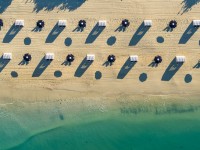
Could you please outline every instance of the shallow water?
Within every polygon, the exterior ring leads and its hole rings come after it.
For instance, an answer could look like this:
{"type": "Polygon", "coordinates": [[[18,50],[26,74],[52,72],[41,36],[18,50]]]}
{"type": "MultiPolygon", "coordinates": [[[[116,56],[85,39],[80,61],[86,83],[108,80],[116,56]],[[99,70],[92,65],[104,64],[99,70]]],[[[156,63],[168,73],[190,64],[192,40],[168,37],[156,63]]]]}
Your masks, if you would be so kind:
{"type": "Polygon", "coordinates": [[[25,150],[46,149],[51,150],[68,149],[85,150],[92,149],[101,150],[105,149],[114,150],[122,149],[129,150],[161,150],[159,149],[168,150],[175,150],[179,149],[184,150],[192,149],[195,150],[200,149],[199,140],[200,142],[200,117],[199,119],[200,112],[198,106],[170,104],[170,105],[158,109],[157,107],[148,105],[128,106],[117,107],[106,111],[88,111],[88,109],[82,109],[79,106],[80,111],[77,112],[70,110],[71,114],[60,109],[58,110],[47,107],[43,109],[37,108],[32,110],[28,107],[27,109],[23,108],[16,110],[1,108],[0,115],[1,126],[0,127],[0,149],[21,150],[25,150]],[[27,110],[27,114],[23,112],[27,110]]]}

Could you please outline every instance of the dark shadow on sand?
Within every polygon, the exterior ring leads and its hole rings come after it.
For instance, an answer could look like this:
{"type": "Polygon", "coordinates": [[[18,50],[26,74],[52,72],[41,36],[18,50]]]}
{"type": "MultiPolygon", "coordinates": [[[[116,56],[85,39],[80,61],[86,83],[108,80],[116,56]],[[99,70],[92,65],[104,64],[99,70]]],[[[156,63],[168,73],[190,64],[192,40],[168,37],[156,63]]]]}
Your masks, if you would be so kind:
{"type": "Polygon", "coordinates": [[[126,27],[125,27],[122,25],[120,25],[115,31],[115,32],[119,31],[117,32],[125,32],[126,31],[126,27]]]}
{"type": "Polygon", "coordinates": [[[105,28],[106,27],[100,27],[98,23],[96,23],[96,24],[88,36],[85,42],[85,44],[90,44],[94,42],[97,38],[103,31],[105,28]]]}
{"type": "Polygon", "coordinates": [[[18,65],[28,65],[29,63],[30,62],[23,59],[18,65]]]}
{"type": "Polygon", "coordinates": [[[158,44],[159,43],[163,43],[164,42],[164,38],[162,36],[158,36],[157,39],[158,44]]]}
{"type": "Polygon", "coordinates": [[[178,63],[176,62],[176,58],[174,58],[169,65],[165,71],[163,75],[161,80],[164,81],[170,81],[171,79],[181,67],[183,64],[184,63],[178,63]]]}
{"type": "Polygon", "coordinates": [[[69,37],[65,39],[65,45],[67,46],[71,46],[72,42],[72,39],[69,37]]]}
{"type": "Polygon", "coordinates": [[[101,65],[106,67],[111,66],[114,64],[108,61],[106,61],[101,65]]]}
{"type": "Polygon", "coordinates": [[[200,1],[200,0],[183,0],[181,4],[183,5],[181,10],[178,14],[182,13],[180,14],[182,14],[187,12],[191,10],[193,6],[197,5],[200,1]]]}
{"type": "Polygon", "coordinates": [[[0,0],[0,14],[4,12],[12,2],[12,0],[0,0]]]}
{"type": "Polygon", "coordinates": [[[84,30],[84,28],[82,27],[77,26],[72,32],[83,32],[84,30]]]}
{"type": "Polygon", "coordinates": [[[60,65],[69,66],[71,66],[71,62],[70,62],[66,60],[60,65]]]}
{"type": "Polygon", "coordinates": [[[44,56],[37,66],[34,71],[32,75],[32,77],[37,77],[41,76],[41,75],[45,70],[51,63],[53,61],[49,60],[46,60],[44,56]]]}
{"type": "Polygon", "coordinates": [[[98,80],[102,78],[102,73],[100,71],[96,71],[95,74],[95,79],[98,80]]]}
{"type": "Polygon", "coordinates": [[[138,43],[146,33],[148,31],[150,27],[146,27],[145,28],[144,23],[142,23],[137,30],[130,41],[129,46],[136,46],[138,43]]]}
{"type": "Polygon", "coordinates": [[[7,60],[3,59],[3,55],[0,59],[0,74],[6,66],[10,61],[10,60],[5,59],[7,60]]]}
{"type": "Polygon", "coordinates": [[[18,73],[16,71],[12,71],[11,74],[11,75],[13,78],[17,78],[18,77],[18,73]]]}
{"type": "Polygon", "coordinates": [[[26,37],[24,40],[24,44],[26,45],[30,45],[31,43],[31,38],[30,37],[26,37]]]}
{"type": "Polygon", "coordinates": [[[59,27],[57,22],[56,24],[51,31],[47,37],[46,41],[44,42],[47,43],[53,43],[55,40],[64,29],[66,27],[59,27]]]}
{"type": "Polygon", "coordinates": [[[198,29],[199,28],[194,27],[192,23],[190,23],[190,24],[183,34],[179,42],[179,44],[186,44],[188,41],[194,34],[198,29]]]}
{"type": "Polygon", "coordinates": [[[57,78],[61,77],[62,76],[62,72],[59,70],[58,70],[54,72],[54,76],[57,78]]]}
{"type": "Polygon", "coordinates": [[[43,10],[47,11],[51,11],[55,8],[58,8],[60,10],[67,10],[71,11],[75,10],[81,6],[86,0],[35,0],[33,1],[35,5],[34,10],[34,11],[38,13],[39,11],[43,10]]]}
{"type": "Polygon", "coordinates": [[[163,31],[170,32],[174,31],[173,30],[173,28],[172,28],[168,25],[167,27],[163,29],[163,31]]]}
{"type": "Polygon", "coordinates": [[[154,60],[147,66],[152,67],[158,67],[158,62],[157,64],[154,60]]]}
{"type": "Polygon", "coordinates": [[[192,80],[192,75],[188,74],[186,75],[184,81],[185,79],[185,83],[190,83],[192,80]]]}
{"type": "Polygon", "coordinates": [[[15,25],[14,23],[6,34],[3,40],[3,43],[10,43],[13,39],[18,33],[22,28],[23,27],[15,26],[15,25]]]}
{"type": "Polygon", "coordinates": [[[35,28],[30,31],[35,32],[41,32],[42,30],[42,28],[39,28],[37,25],[35,28]]]}
{"type": "Polygon", "coordinates": [[[109,37],[107,41],[107,45],[112,46],[116,43],[116,39],[117,40],[115,36],[110,36],[112,37],[109,37]]]}
{"type": "Polygon", "coordinates": [[[139,78],[140,82],[145,82],[146,81],[148,76],[147,75],[146,73],[141,73],[143,74],[140,74],[139,78]]]}
{"type": "Polygon", "coordinates": [[[74,75],[76,77],[81,77],[84,73],[89,67],[93,62],[94,61],[87,61],[86,56],[82,61],[80,65],[78,67],[74,75]]]}
{"type": "Polygon", "coordinates": [[[196,69],[200,68],[200,59],[198,62],[193,68],[198,68],[196,69]]]}
{"type": "Polygon", "coordinates": [[[128,58],[120,70],[118,74],[117,79],[121,79],[125,78],[125,77],[128,73],[134,66],[136,63],[137,62],[132,62],[131,63],[130,58],[128,58]]]}

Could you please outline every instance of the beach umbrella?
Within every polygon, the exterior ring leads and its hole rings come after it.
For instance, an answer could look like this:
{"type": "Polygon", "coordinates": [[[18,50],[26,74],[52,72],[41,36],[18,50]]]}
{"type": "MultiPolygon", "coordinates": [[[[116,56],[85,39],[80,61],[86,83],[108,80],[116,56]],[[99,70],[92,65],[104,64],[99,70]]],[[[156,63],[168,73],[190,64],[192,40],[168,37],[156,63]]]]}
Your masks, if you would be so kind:
{"type": "Polygon", "coordinates": [[[175,20],[171,20],[169,24],[169,27],[172,28],[176,28],[177,26],[177,22],[175,20]]]}
{"type": "Polygon", "coordinates": [[[79,25],[80,28],[85,28],[86,26],[86,21],[84,20],[80,20],[78,25],[79,25]]]}
{"type": "Polygon", "coordinates": [[[108,61],[111,63],[115,62],[116,58],[114,55],[109,55],[108,57],[108,61]]]}
{"type": "Polygon", "coordinates": [[[43,20],[38,20],[37,25],[37,27],[42,28],[43,28],[45,24],[43,20]]]}
{"type": "Polygon", "coordinates": [[[122,19],[122,25],[123,27],[127,27],[131,24],[130,23],[128,19],[124,19],[123,21],[122,19]]]}
{"type": "Polygon", "coordinates": [[[26,53],[25,55],[24,53],[23,59],[26,61],[31,61],[32,56],[28,53],[26,53]]]}
{"type": "Polygon", "coordinates": [[[159,56],[155,56],[154,60],[155,64],[156,62],[157,64],[162,62],[162,57],[158,55],[159,56]]]}
{"type": "Polygon", "coordinates": [[[68,54],[66,59],[67,59],[68,62],[73,62],[75,58],[74,55],[70,54],[68,54]]]}
{"type": "Polygon", "coordinates": [[[0,26],[3,26],[3,21],[4,20],[0,19],[0,26]]]}

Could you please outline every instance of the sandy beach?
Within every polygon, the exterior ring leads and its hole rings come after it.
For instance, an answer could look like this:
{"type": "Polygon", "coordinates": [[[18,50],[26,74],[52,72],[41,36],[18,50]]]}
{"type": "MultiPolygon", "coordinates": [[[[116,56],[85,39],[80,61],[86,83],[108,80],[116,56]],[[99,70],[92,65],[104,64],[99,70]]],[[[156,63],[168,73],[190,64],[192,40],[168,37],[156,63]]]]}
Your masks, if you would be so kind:
{"type": "MultiPolygon", "coordinates": [[[[1,54],[8,52],[12,54],[13,59],[6,63],[0,57],[0,119],[1,123],[0,134],[3,138],[0,142],[0,149],[30,149],[31,141],[43,135],[48,138],[49,131],[55,130],[66,127],[66,132],[62,130],[57,132],[70,142],[72,147],[77,139],[76,135],[80,135],[81,142],[87,146],[82,148],[88,150],[87,144],[92,141],[92,135],[87,134],[96,122],[111,121],[102,128],[96,125],[92,131],[100,131],[99,135],[111,131],[109,124],[117,131],[122,129],[123,123],[127,122],[127,134],[123,135],[129,137],[136,132],[130,129],[138,129],[134,123],[143,122],[144,130],[148,129],[144,124],[153,120],[152,127],[156,124],[160,127],[160,123],[168,122],[166,129],[155,141],[160,140],[166,131],[174,131],[176,126],[173,121],[181,119],[177,126],[184,124],[184,128],[176,129],[180,136],[186,129],[191,129],[196,136],[190,134],[185,137],[199,137],[199,119],[200,71],[200,49],[200,31],[192,26],[192,21],[200,19],[199,14],[200,3],[189,0],[100,0],[58,0],[50,2],[46,0],[7,0],[7,2],[0,2],[0,11],[4,24],[0,31],[1,47],[1,54]],[[81,69],[87,54],[95,54],[95,61],[86,69],[81,69]],[[13,31],[13,25],[16,19],[24,19],[25,25],[21,30],[13,31]],[[130,20],[130,26],[124,31],[116,31],[124,18],[130,20]],[[74,31],[82,18],[86,21],[87,25],[83,32],[74,31]],[[39,32],[33,31],[38,20],[45,20],[45,27],[39,32]],[[109,54],[115,54],[116,60],[112,66],[104,65],[109,54]],[[29,64],[19,65],[25,53],[31,54],[32,58],[29,64]],[[171,32],[166,29],[170,20],[176,20],[179,25],[171,32]],[[152,61],[156,55],[161,55],[164,61],[156,67],[152,65],[152,61]],[[71,66],[64,65],[67,54],[73,54],[75,59],[71,66]],[[186,57],[186,62],[178,66],[174,59],[178,54],[186,57]],[[47,52],[55,53],[55,59],[51,62],[45,62],[44,57],[47,52]],[[67,26],[62,30],[56,27],[58,20],[67,20],[67,26]],[[129,55],[139,55],[139,61],[133,65],[129,61],[129,55]],[[153,25],[148,29],[142,27],[143,21],[147,19],[152,20],[153,25]],[[107,25],[103,30],[98,28],[97,24],[99,20],[107,20],[107,25]],[[192,125],[180,121],[185,120],[195,121],[192,125]],[[88,131],[81,129],[87,124],[88,131]],[[115,128],[120,120],[122,124],[115,128]],[[75,128],[77,124],[81,134],[75,128]],[[69,133],[66,138],[62,133],[69,133]],[[85,140],[85,136],[91,139],[85,140]],[[131,123],[136,127],[132,128],[131,123]],[[115,125],[112,120],[116,121],[115,125]],[[189,115],[193,114],[193,118],[189,115]]],[[[123,149],[122,144],[111,148],[108,141],[107,149],[123,149]]],[[[113,139],[120,137],[114,131],[109,134],[113,135],[113,139]]],[[[187,145],[195,145],[191,143],[178,148],[189,149],[187,145]]],[[[62,144],[58,144],[57,149],[62,149],[62,144]]],[[[150,140],[145,144],[139,144],[144,145],[152,144],[150,140]]],[[[118,139],[119,143],[123,143],[123,139],[118,139]]],[[[102,135],[100,141],[106,137],[102,135]]],[[[187,143],[180,140],[180,143],[187,143]]],[[[80,145],[77,149],[82,149],[80,145]]],[[[199,139],[195,138],[192,142],[199,139]]],[[[134,137],[129,139],[138,139],[134,137]]],[[[166,146],[167,150],[171,148],[166,146]]],[[[56,137],[53,132],[52,136],[56,137]]],[[[170,137],[166,139],[174,139],[170,137]]]]}
{"type": "Polygon", "coordinates": [[[35,94],[35,92],[43,90],[50,93],[53,91],[62,91],[64,96],[85,95],[90,96],[99,95],[107,97],[123,94],[132,95],[171,95],[199,95],[199,68],[193,68],[198,63],[199,57],[199,34],[198,30],[193,31],[191,25],[193,19],[199,19],[197,11],[200,5],[193,5],[192,10],[186,9],[190,5],[179,0],[162,2],[158,0],[151,1],[141,0],[130,0],[122,1],[104,0],[100,2],[93,0],[88,1],[76,5],[72,5],[74,10],[69,5],[64,7],[60,1],[51,6],[44,2],[19,0],[13,0],[12,2],[1,16],[4,22],[4,27],[2,27],[0,38],[2,39],[1,52],[12,52],[13,58],[1,71],[0,77],[1,83],[1,89],[6,91],[0,95],[10,96],[13,95],[21,95],[22,98],[27,93],[28,97],[33,94],[38,96],[43,94],[35,94]],[[167,68],[173,61],[176,55],[182,55],[186,56],[186,62],[177,70],[169,81],[163,81],[161,80],[167,68]],[[43,70],[41,75],[37,77],[32,77],[33,73],[41,63],[46,52],[51,52],[55,54],[55,59],[43,70]],[[99,19],[107,20],[107,26],[92,43],[86,43],[88,37],[97,23],[99,19]],[[80,77],[76,77],[75,73],[85,57],[88,53],[95,54],[96,59],[80,77]],[[56,36],[53,42],[47,43],[48,37],[59,19],[67,19],[67,27],[56,36]],[[9,42],[5,42],[6,35],[8,34],[11,27],[16,19],[24,19],[25,25],[9,42]],[[151,19],[154,25],[140,37],[136,35],[138,42],[130,47],[131,39],[135,42],[134,35],[144,31],[139,28],[145,19],[151,19]],[[139,61],[132,67],[128,68],[128,72],[123,66],[129,58],[129,55],[139,55],[139,61]],[[130,25],[125,32],[114,31],[119,27],[121,21],[126,18],[130,20],[130,25]],[[73,32],[81,18],[87,21],[87,26],[83,32],[73,32]],[[74,54],[75,60],[71,66],[61,65],[69,53],[74,54]],[[173,18],[177,21],[178,25],[173,32],[164,31],[168,24],[173,18]],[[24,53],[30,53],[32,56],[32,61],[27,65],[18,65],[22,60],[24,53]],[[40,32],[36,32],[32,31],[36,25],[36,22],[41,19],[45,21],[45,28],[40,32]],[[164,61],[157,67],[153,67],[149,66],[156,55],[161,55],[164,61]],[[116,57],[116,62],[111,66],[103,66],[109,54],[114,54],[116,57]],[[95,71],[99,71],[102,75],[101,79],[95,80],[95,71]],[[28,37],[32,40],[30,45],[24,45],[24,39],[28,37]],[[148,77],[145,82],[141,81],[144,74],[148,77]],[[56,71],[60,76],[55,78],[56,71]],[[187,80],[187,74],[191,78],[187,80]],[[187,34],[187,30],[192,33],[187,34]],[[120,80],[120,70],[122,75],[120,80]],[[159,40],[164,41],[162,44],[159,40]]]}

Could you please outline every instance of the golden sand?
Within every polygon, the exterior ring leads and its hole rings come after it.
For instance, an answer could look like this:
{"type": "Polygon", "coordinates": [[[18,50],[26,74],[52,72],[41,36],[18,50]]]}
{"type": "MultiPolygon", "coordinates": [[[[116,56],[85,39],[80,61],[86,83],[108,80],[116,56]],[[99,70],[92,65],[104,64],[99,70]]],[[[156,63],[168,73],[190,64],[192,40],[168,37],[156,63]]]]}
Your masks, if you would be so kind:
{"type": "Polygon", "coordinates": [[[25,25],[14,38],[10,43],[1,43],[1,52],[12,52],[13,58],[3,70],[0,74],[1,97],[30,98],[39,98],[82,97],[98,97],[115,98],[121,95],[160,95],[180,95],[189,97],[193,95],[199,95],[200,77],[199,69],[193,68],[198,62],[200,54],[199,45],[199,41],[200,33],[198,29],[185,44],[178,44],[181,38],[193,19],[200,19],[198,11],[200,5],[194,5],[191,10],[187,10],[183,13],[185,5],[181,0],[166,1],[158,0],[102,0],[97,2],[97,0],[88,0],[75,10],[60,10],[60,7],[56,7],[52,10],[46,10],[34,11],[35,6],[34,1],[28,0],[14,0],[11,4],[1,16],[4,21],[4,26],[1,31],[0,38],[2,41],[16,19],[24,19],[25,25]],[[175,74],[170,81],[161,81],[164,72],[176,55],[182,55],[186,56],[186,61],[175,74]],[[149,19],[153,21],[153,25],[135,46],[129,46],[130,41],[137,30],[145,19],[149,19]],[[51,52],[55,54],[55,58],[39,77],[33,77],[31,76],[46,52],[51,52]],[[85,44],[86,39],[99,19],[107,20],[107,26],[92,44],[85,44]],[[45,43],[47,37],[59,19],[67,19],[67,26],[59,35],[53,43],[45,43]],[[96,59],[80,78],[74,76],[75,72],[88,52],[96,55],[96,59]],[[123,79],[116,79],[122,67],[129,57],[129,55],[139,55],[139,60],[123,79]],[[130,25],[125,32],[115,32],[124,18],[129,19],[130,25]],[[76,27],[79,20],[85,19],[88,25],[83,32],[72,32],[76,27]],[[32,61],[27,65],[18,65],[26,52],[32,54],[32,61]],[[69,53],[75,54],[75,60],[71,66],[61,65],[69,53]],[[156,55],[161,55],[164,61],[157,67],[148,66],[156,55]],[[106,67],[102,65],[106,61],[109,54],[114,54],[116,57],[116,62],[111,66],[106,67]],[[36,22],[41,19],[45,21],[45,28],[40,32],[33,32],[36,22]],[[178,26],[171,32],[164,31],[168,24],[173,18],[178,22],[178,26]],[[107,44],[107,40],[112,36],[116,37],[116,43],[111,46],[107,44]],[[146,73],[148,77],[145,82],[141,82],[139,78],[142,73],[146,73]],[[95,79],[95,71],[100,71],[103,77],[99,80],[95,79]],[[193,77],[190,83],[185,83],[185,77],[187,73],[193,77]],[[69,47],[65,45],[65,38],[72,38],[72,43],[69,47]],[[29,36],[31,39],[31,45],[24,45],[24,39],[29,36]],[[62,72],[62,76],[59,78],[54,77],[54,72],[58,70],[62,72]],[[11,76],[11,71],[16,71],[18,75],[17,79],[11,76]],[[164,37],[164,43],[157,42],[157,37],[164,37]]]}

